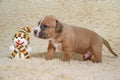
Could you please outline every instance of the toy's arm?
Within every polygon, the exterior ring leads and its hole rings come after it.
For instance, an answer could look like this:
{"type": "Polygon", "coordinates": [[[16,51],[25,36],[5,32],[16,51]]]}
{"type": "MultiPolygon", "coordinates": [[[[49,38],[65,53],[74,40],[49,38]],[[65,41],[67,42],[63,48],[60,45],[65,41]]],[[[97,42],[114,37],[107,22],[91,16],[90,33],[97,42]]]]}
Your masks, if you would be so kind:
{"type": "Polygon", "coordinates": [[[13,45],[9,47],[9,49],[11,52],[15,50],[15,49],[14,45],[13,45]]]}
{"type": "Polygon", "coordinates": [[[27,49],[27,52],[31,52],[32,50],[31,46],[30,48],[29,46],[27,49]]]}

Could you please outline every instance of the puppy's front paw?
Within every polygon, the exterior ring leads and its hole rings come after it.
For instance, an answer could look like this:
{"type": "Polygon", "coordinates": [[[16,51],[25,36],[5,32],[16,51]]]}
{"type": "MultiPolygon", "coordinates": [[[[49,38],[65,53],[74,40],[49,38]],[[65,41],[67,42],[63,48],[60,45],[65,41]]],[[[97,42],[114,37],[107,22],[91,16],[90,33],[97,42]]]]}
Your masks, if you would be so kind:
{"type": "Polygon", "coordinates": [[[70,59],[64,59],[63,62],[70,62],[70,59]]]}
{"type": "Polygon", "coordinates": [[[46,56],[46,60],[52,60],[52,56],[48,55],[46,56]]]}

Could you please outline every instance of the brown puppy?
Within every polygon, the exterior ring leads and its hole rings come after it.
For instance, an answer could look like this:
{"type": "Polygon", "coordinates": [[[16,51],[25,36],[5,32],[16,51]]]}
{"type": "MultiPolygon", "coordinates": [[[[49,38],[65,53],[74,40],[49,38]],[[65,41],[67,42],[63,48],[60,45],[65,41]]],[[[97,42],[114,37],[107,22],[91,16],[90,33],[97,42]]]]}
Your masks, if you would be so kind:
{"type": "Polygon", "coordinates": [[[104,43],[106,46],[113,55],[118,56],[118,55],[113,52],[108,42],[99,35],[96,33],[92,31],[81,27],[77,27],[69,25],[64,24],[59,21],[52,16],[47,16],[43,18],[42,18],[40,22],[39,20],[38,27],[38,28],[34,30],[34,35],[37,37],[45,39],[49,39],[48,53],[46,58],[47,60],[52,59],[53,54],[54,54],[56,49],[62,50],[64,53],[64,57],[65,61],[69,61],[70,59],[71,54],[72,52],[76,52],[82,54],[83,54],[84,61],[85,60],[87,60],[91,58],[91,56],[93,56],[95,60],[95,62],[101,62],[102,54],[102,47],[104,43]]]}

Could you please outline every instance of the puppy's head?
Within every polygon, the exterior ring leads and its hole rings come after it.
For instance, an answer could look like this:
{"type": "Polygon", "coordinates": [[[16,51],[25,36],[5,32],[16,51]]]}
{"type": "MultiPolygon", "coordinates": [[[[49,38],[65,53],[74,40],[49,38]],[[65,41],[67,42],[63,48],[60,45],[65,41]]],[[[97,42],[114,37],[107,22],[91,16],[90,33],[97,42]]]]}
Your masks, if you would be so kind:
{"type": "Polygon", "coordinates": [[[36,29],[34,30],[34,34],[36,37],[45,39],[52,38],[59,33],[63,32],[62,31],[63,25],[56,19],[52,16],[47,16],[43,18],[38,22],[38,25],[36,29]]]}

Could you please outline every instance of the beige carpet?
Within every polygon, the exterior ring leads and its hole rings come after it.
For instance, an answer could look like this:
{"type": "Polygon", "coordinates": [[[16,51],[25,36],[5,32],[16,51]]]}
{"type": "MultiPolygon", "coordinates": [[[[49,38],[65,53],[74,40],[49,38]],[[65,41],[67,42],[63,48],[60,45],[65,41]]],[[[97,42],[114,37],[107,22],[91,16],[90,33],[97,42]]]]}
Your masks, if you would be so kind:
{"type": "Polygon", "coordinates": [[[31,59],[29,60],[12,60],[7,57],[11,54],[8,48],[11,45],[13,45],[12,38],[15,32],[16,32],[22,27],[30,25],[33,31],[34,29],[41,17],[48,15],[53,15],[59,20],[72,25],[81,26],[92,30],[96,32],[102,36],[107,40],[108,40],[112,47],[114,51],[118,54],[120,54],[120,0],[0,0],[0,80],[120,80],[120,57],[114,58],[106,48],[105,46],[103,49],[103,62],[101,63],[96,64],[89,61],[83,61],[81,57],[81,55],[75,54],[74,53],[72,57],[70,63],[66,62],[65,63],[62,61],[63,57],[63,53],[61,53],[57,52],[54,57],[54,59],[50,61],[46,61],[45,58],[46,53],[47,49],[47,45],[48,41],[46,40],[36,39],[38,38],[34,37],[33,32],[30,34],[31,40],[31,48],[32,46],[31,59]]]}

